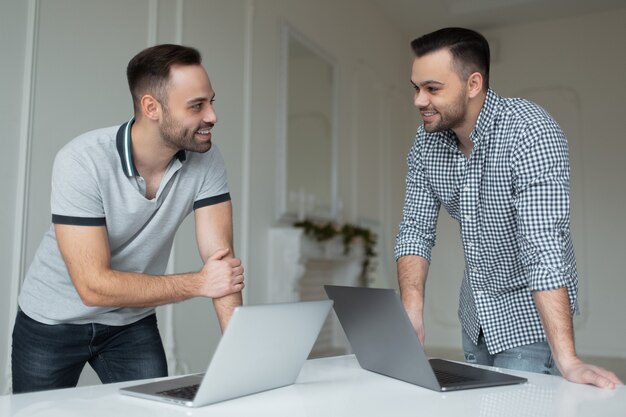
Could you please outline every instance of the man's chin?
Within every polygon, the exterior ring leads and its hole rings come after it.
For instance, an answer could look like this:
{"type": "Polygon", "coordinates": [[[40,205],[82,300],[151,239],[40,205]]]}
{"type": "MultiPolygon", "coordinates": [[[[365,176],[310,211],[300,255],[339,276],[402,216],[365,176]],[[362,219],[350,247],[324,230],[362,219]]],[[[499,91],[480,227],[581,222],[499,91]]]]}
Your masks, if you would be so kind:
{"type": "Polygon", "coordinates": [[[437,126],[430,124],[424,124],[424,131],[428,133],[433,133],[438,131],[437,126]]]}
{"type": "Polygon", "coordinates": [[[196,138],[196,140],[189,144],[189,145],[185,150],[187,151],[199,153],[205,153],[209,151],[211,149],[212,145],[212,141],[211,139],[199,140],[196,138]]]}
{"type": "Polygon", "coordinates": [[[428,133],[433,133],[440,132],[448,130],[448,128],[444,126],[443,127],[441,123],[425,123],[423,124],[424,128],[424,131],[428,133]]]}
{"type": "Polygon", "coordinates": [[[195,152],[202,153],[206,153],[211,150],[211,147],[213,147],[213,143],[211,142],[207,143],[201,145],[203,146],[198,146],[198,150],[194,151],[195,152]]]}
{"type": "Polygon", "coordinates": [[[205,153],[209,151],[211,149],[212,145],[212,144],[210,141],[209,143],[202,146],[197,146],[196,149],[190,150],[193,152],[201,153],[205,153]]]}

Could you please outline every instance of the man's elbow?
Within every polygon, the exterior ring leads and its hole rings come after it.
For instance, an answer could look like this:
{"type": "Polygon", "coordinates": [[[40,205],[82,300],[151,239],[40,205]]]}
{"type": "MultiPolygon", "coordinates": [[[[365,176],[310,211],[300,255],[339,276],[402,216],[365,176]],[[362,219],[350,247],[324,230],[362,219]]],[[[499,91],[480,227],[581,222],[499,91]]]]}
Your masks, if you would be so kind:
{"type": "Polygon", "coordinates": [[[88,307],[95,307],[104,306],[103,300],[101,296],[95,291],[91,289],[87,288],[77,288],[78,294],[83,304],[88,307]]]}
{"type": "Polygon", "coordinates": [[[83,304],[88,307],[94,307],[105,306],[106,304],[102,295],[98,290],[96,284],[89,279],[82,277],[77,274],[72,274],[72,280],[75,288],[83,304]]]}

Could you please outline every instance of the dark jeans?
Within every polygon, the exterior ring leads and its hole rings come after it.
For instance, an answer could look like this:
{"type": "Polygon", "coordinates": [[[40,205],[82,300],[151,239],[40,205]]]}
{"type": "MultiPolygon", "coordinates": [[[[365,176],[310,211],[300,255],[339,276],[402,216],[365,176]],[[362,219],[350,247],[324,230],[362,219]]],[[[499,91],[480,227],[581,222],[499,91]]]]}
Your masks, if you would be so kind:
{"type": "Polygon", "coordinates": [[[47,325],[35,321],[19,310],[13,332],[12,357],[12,373],[13,393],[19,393],[61,388],[75,387],[84,366],[88,361],[103,383],[109,383],[148,378],[167,376],[167,365],[155,314],[132,324],[123,326],[112,326],[94,323],[80,325],[70,324],[47,325]]]}

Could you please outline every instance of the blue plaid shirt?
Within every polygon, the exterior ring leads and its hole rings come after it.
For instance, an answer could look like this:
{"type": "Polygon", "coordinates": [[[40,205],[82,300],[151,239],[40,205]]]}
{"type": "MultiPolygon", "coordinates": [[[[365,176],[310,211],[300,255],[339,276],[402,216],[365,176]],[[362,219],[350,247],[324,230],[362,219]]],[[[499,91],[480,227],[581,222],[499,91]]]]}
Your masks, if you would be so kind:
{"type": "Polygon", "coordinates": [[[476,344],[482,327],[489,352],[493,354],[511,348],[545,340],[545,335],[531,292],[567,287],[573,313],[577,311],[577,271],[570,231],[569,164],[567,141],[560,127],[542,108],[526,100],[502,98],[489,90],[471,138],[475,146],[469,159],[458,149],[456,137],[452,131],[428,133],[420,126],[408,157],[409,170],[406,181],[406,194],[402,220],[396,242],[395,256],[417,255],[430,260],[436,237],[436,223],[441,204],[459,223],[465,258],[465,267],[460,294],[459,317],[463,327],[476,344]]]}

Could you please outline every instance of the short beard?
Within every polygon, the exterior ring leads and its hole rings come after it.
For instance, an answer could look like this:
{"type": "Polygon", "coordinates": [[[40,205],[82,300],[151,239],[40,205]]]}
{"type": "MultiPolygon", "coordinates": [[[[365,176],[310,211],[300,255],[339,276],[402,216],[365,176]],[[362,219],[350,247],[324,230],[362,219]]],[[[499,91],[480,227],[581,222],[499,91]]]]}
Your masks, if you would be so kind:
{"type": "Polygon", "coordinates": [[[464,105],[466,96],[463,90],[461,91],[454,102],[444,109],[438,109],[440,120],[439,122],[428,125],[424,123],[424,130],[429,133],[445,131],[450,130],[462,125],[464,123],[467,111],[467,106],[464,105]],[[444,113],[439,110],[446,111],[444,113]]]}
{"type": "MultiPolygon", "coordinates": [[[[196,129],[192,130],[184,127],[172,118],[166,106],[163,104],[163,120],[159,129],[162,139],[172,147],[176,149],[200,153],[204,153],[210,150],[212,146],[212,141],[200,143],[195,140],[195,135],[196,129]]],[[[202,126],[199,128],[212,127],[212,123],[206,126],[202,126]]]]}

